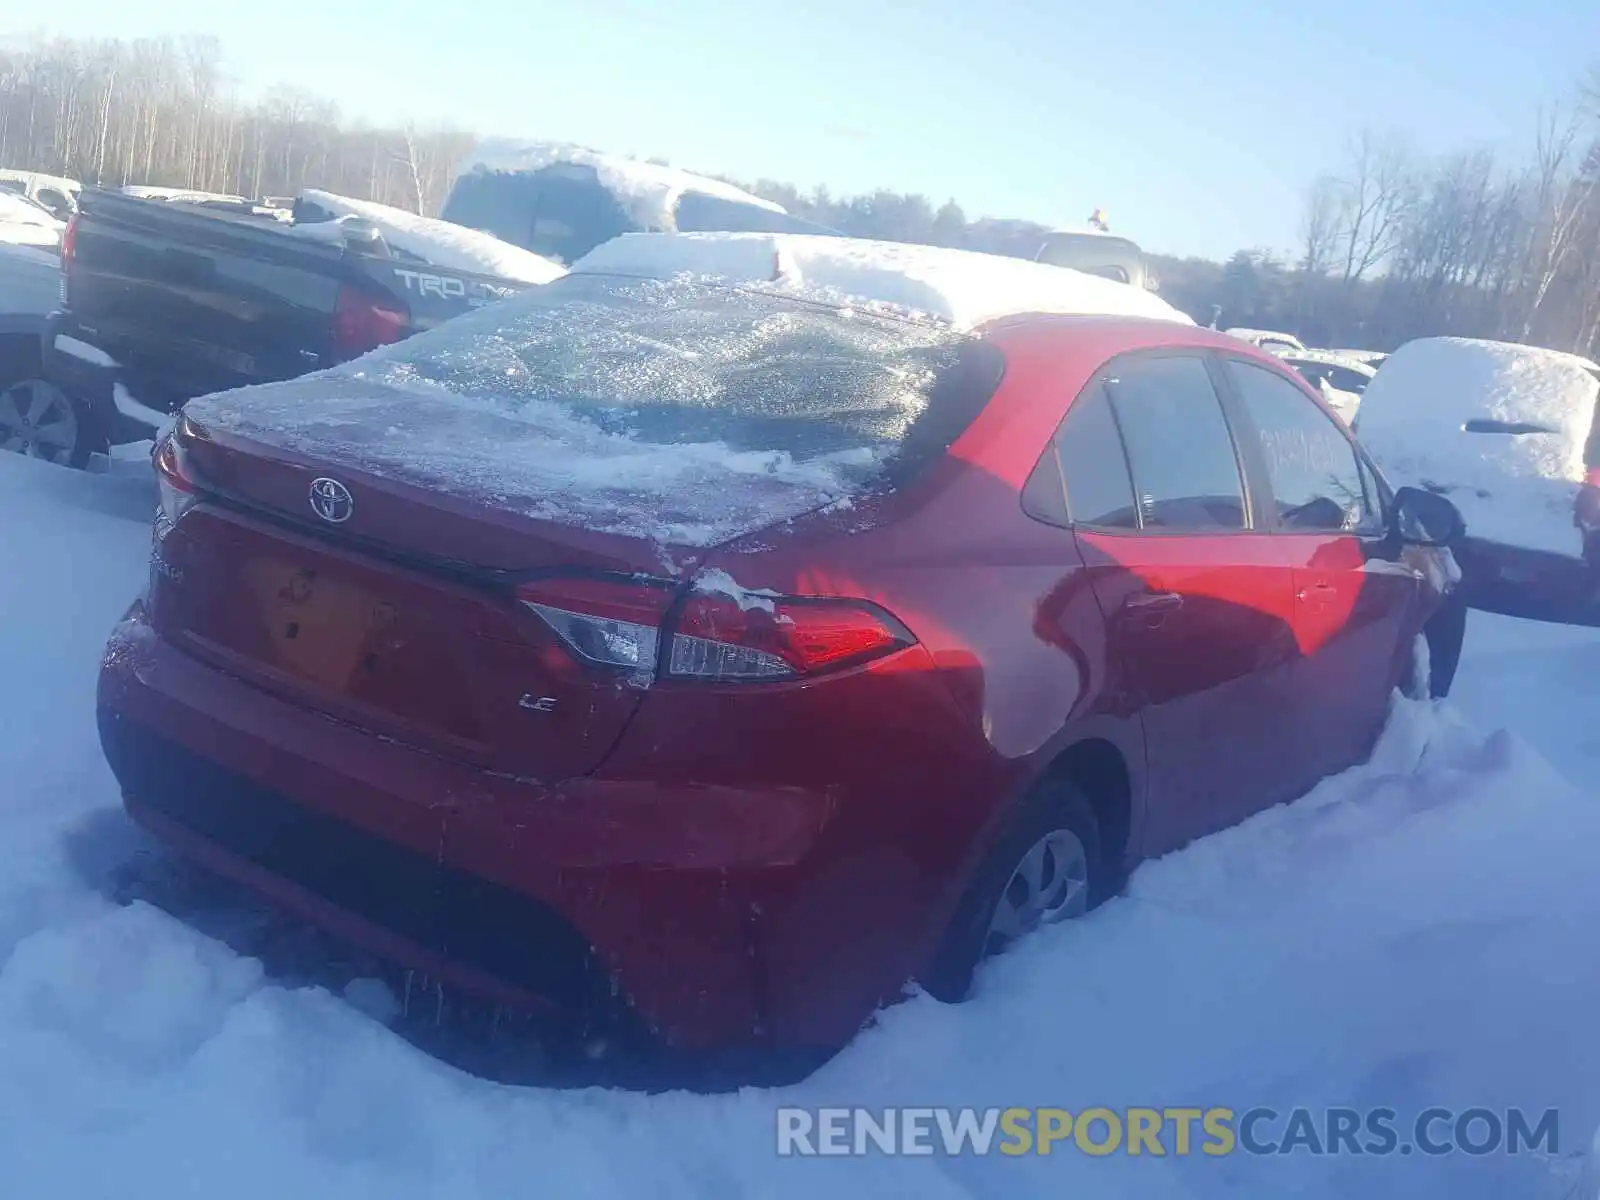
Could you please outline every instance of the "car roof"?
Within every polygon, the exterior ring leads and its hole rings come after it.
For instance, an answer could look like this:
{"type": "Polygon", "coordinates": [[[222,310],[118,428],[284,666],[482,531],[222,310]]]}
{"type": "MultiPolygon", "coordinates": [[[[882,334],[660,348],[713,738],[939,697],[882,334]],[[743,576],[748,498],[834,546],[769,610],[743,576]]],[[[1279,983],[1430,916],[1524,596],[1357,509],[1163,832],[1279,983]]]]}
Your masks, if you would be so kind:
{"type": "Polygon", "coordinates": [[[994,319],[1026,312],[1117,313],[1184,323],[1191,319],[1150,291],[1063,267],[974,251],[863,239],[775,233],[640,233],[627,233],[596,248],[573,265],[572,274],[597,273],[663,279],[685,274],[710,282],[781,289],[797,296],[836,300],[839,307],[873,305],[941,320],[961,329],[974,329],[994,319]]]}
{"type": "Polygon", "coordinates": [[[1024,313],[1003,317],[976,327],[974,334],[1001,347],[1009,357],[1045,356],[1070,370],[1092,363],[1093,368],[1118,355],[1143,351],[1214,351],[1273,370],[1309,395],[1313,393],[1306,381],[1272,353],[1207,327],[1137,316],[1042,313],[1024,313]]]}

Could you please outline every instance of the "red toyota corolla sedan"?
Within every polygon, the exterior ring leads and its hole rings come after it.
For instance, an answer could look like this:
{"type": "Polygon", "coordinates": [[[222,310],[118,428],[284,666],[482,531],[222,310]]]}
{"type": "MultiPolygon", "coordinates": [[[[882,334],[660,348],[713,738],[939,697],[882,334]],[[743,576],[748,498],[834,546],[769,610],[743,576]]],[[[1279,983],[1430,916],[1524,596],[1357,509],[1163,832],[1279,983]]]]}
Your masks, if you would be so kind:
{"type": "MultiPolygon", "coordinates": [[[[99,693],[101,739],[133,817],[177,848],[393,961],[499,1001],[623,1019],[678,1048],[837,1048],[910,980],[959,998],[980,959],[1043,923],[1077,915],[1116,887],[1129,867],[1295,795],[1367,753],[1450,574],[1430,561],[1459,525],[1447,500],[1389,488],[1347,432],[1292,371],[1215,331],[1133,318],[1017,316],[968,332],[749,289],[574,275],[327,373],[195,400],[156,455],[162,493],[148,588],[110,638],[99,693]]],[[[1455,646],[1434,645],[1435,685],[1453,669],[1455,646]]]]}

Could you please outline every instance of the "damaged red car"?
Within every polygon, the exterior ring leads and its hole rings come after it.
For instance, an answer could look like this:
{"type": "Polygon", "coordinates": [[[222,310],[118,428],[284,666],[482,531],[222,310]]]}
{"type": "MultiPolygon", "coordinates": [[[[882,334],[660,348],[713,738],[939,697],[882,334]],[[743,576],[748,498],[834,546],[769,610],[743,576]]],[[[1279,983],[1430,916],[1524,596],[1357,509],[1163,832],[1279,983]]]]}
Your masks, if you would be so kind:
{"type": "Polygon", "coordinates": [[[161,496],[147,589],[110,637],[98,692],[101,740],[132,815],[164,841],[392,961],[501,1002],[623,1019],[665,1045],[693,1048],[837,1048],[911,981],[952,1000],[966,994],[977,963],[1039,926],[1085,913],[1138,863],[1294,796],[1369,752],[1396,686],[1413,683],[1425,656],[1442,692],[1460,646],[1443,558],[1460,520],[1442,497],[1389,487],[1350,435],[1299,378],[1270,357],[1210,330],[1141,318],[1014,315],[968,330],[750,288],[575,274],[326,373],[194,400],[156,454],[161,496]]]}

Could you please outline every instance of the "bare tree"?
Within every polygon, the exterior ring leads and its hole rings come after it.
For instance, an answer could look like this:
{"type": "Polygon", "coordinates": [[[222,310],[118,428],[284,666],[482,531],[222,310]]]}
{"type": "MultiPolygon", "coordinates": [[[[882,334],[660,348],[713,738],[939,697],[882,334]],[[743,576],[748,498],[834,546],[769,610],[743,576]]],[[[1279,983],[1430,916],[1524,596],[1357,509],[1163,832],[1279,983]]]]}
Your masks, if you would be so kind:
{"type": "Polygon", "coordinates": [[[1343,194],[1340,218],[1343,265],[1342,278],[1347,284],[1359,281],[1392,252],[1401,223],[1412,200],[1414,189],[1412,157],[1401,142],[1393,138],[1381,138],[1364,129],[1350,145],[1346,173],[1337,181],[1343,194]]]}

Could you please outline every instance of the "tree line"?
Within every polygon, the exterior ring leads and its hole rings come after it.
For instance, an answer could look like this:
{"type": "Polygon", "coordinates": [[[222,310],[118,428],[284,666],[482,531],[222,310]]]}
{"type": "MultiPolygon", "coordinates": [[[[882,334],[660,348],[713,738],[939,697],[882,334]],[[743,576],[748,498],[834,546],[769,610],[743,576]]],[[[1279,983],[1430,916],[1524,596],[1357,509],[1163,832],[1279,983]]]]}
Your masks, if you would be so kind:
{"type": "MultiPolygon", "coordinates": [[[[1592,355],[1600,351],[1600,74],[1598,70],[1564,107],[1541,114],[1521,159],[1471,147],[1440,156],[1422,155],[1396,136],[1367,130],[1352,139],[1339,166],[1308,188],[1297,247],[1289,254],[1243,249],[1224,262],[1151,256],[1164,295],[1202,323],[1286,329],[1312,344],[1388,349],[1417,336],[1446,334],[1528,341],[1592,355]]],[[[457,164],[474,142],[470,132],[448,129],[382,128],[344,119],[334,103],[299,89],[279,88],[254,101],[241,98],[222,71],[222,47],[213,37],[122,41],[63,39],[0,48],[0,166],[37,170],[109,186],[151,184],[262,197],[294,194],[307,185],[435,215],[457,164]]],[[[770,179],[744,185],[795,213],[852,235],[1033,257],[1049,227],[1025,220],[969,218],[958,203],[883,190],[847,198],[770,179]]]]}

